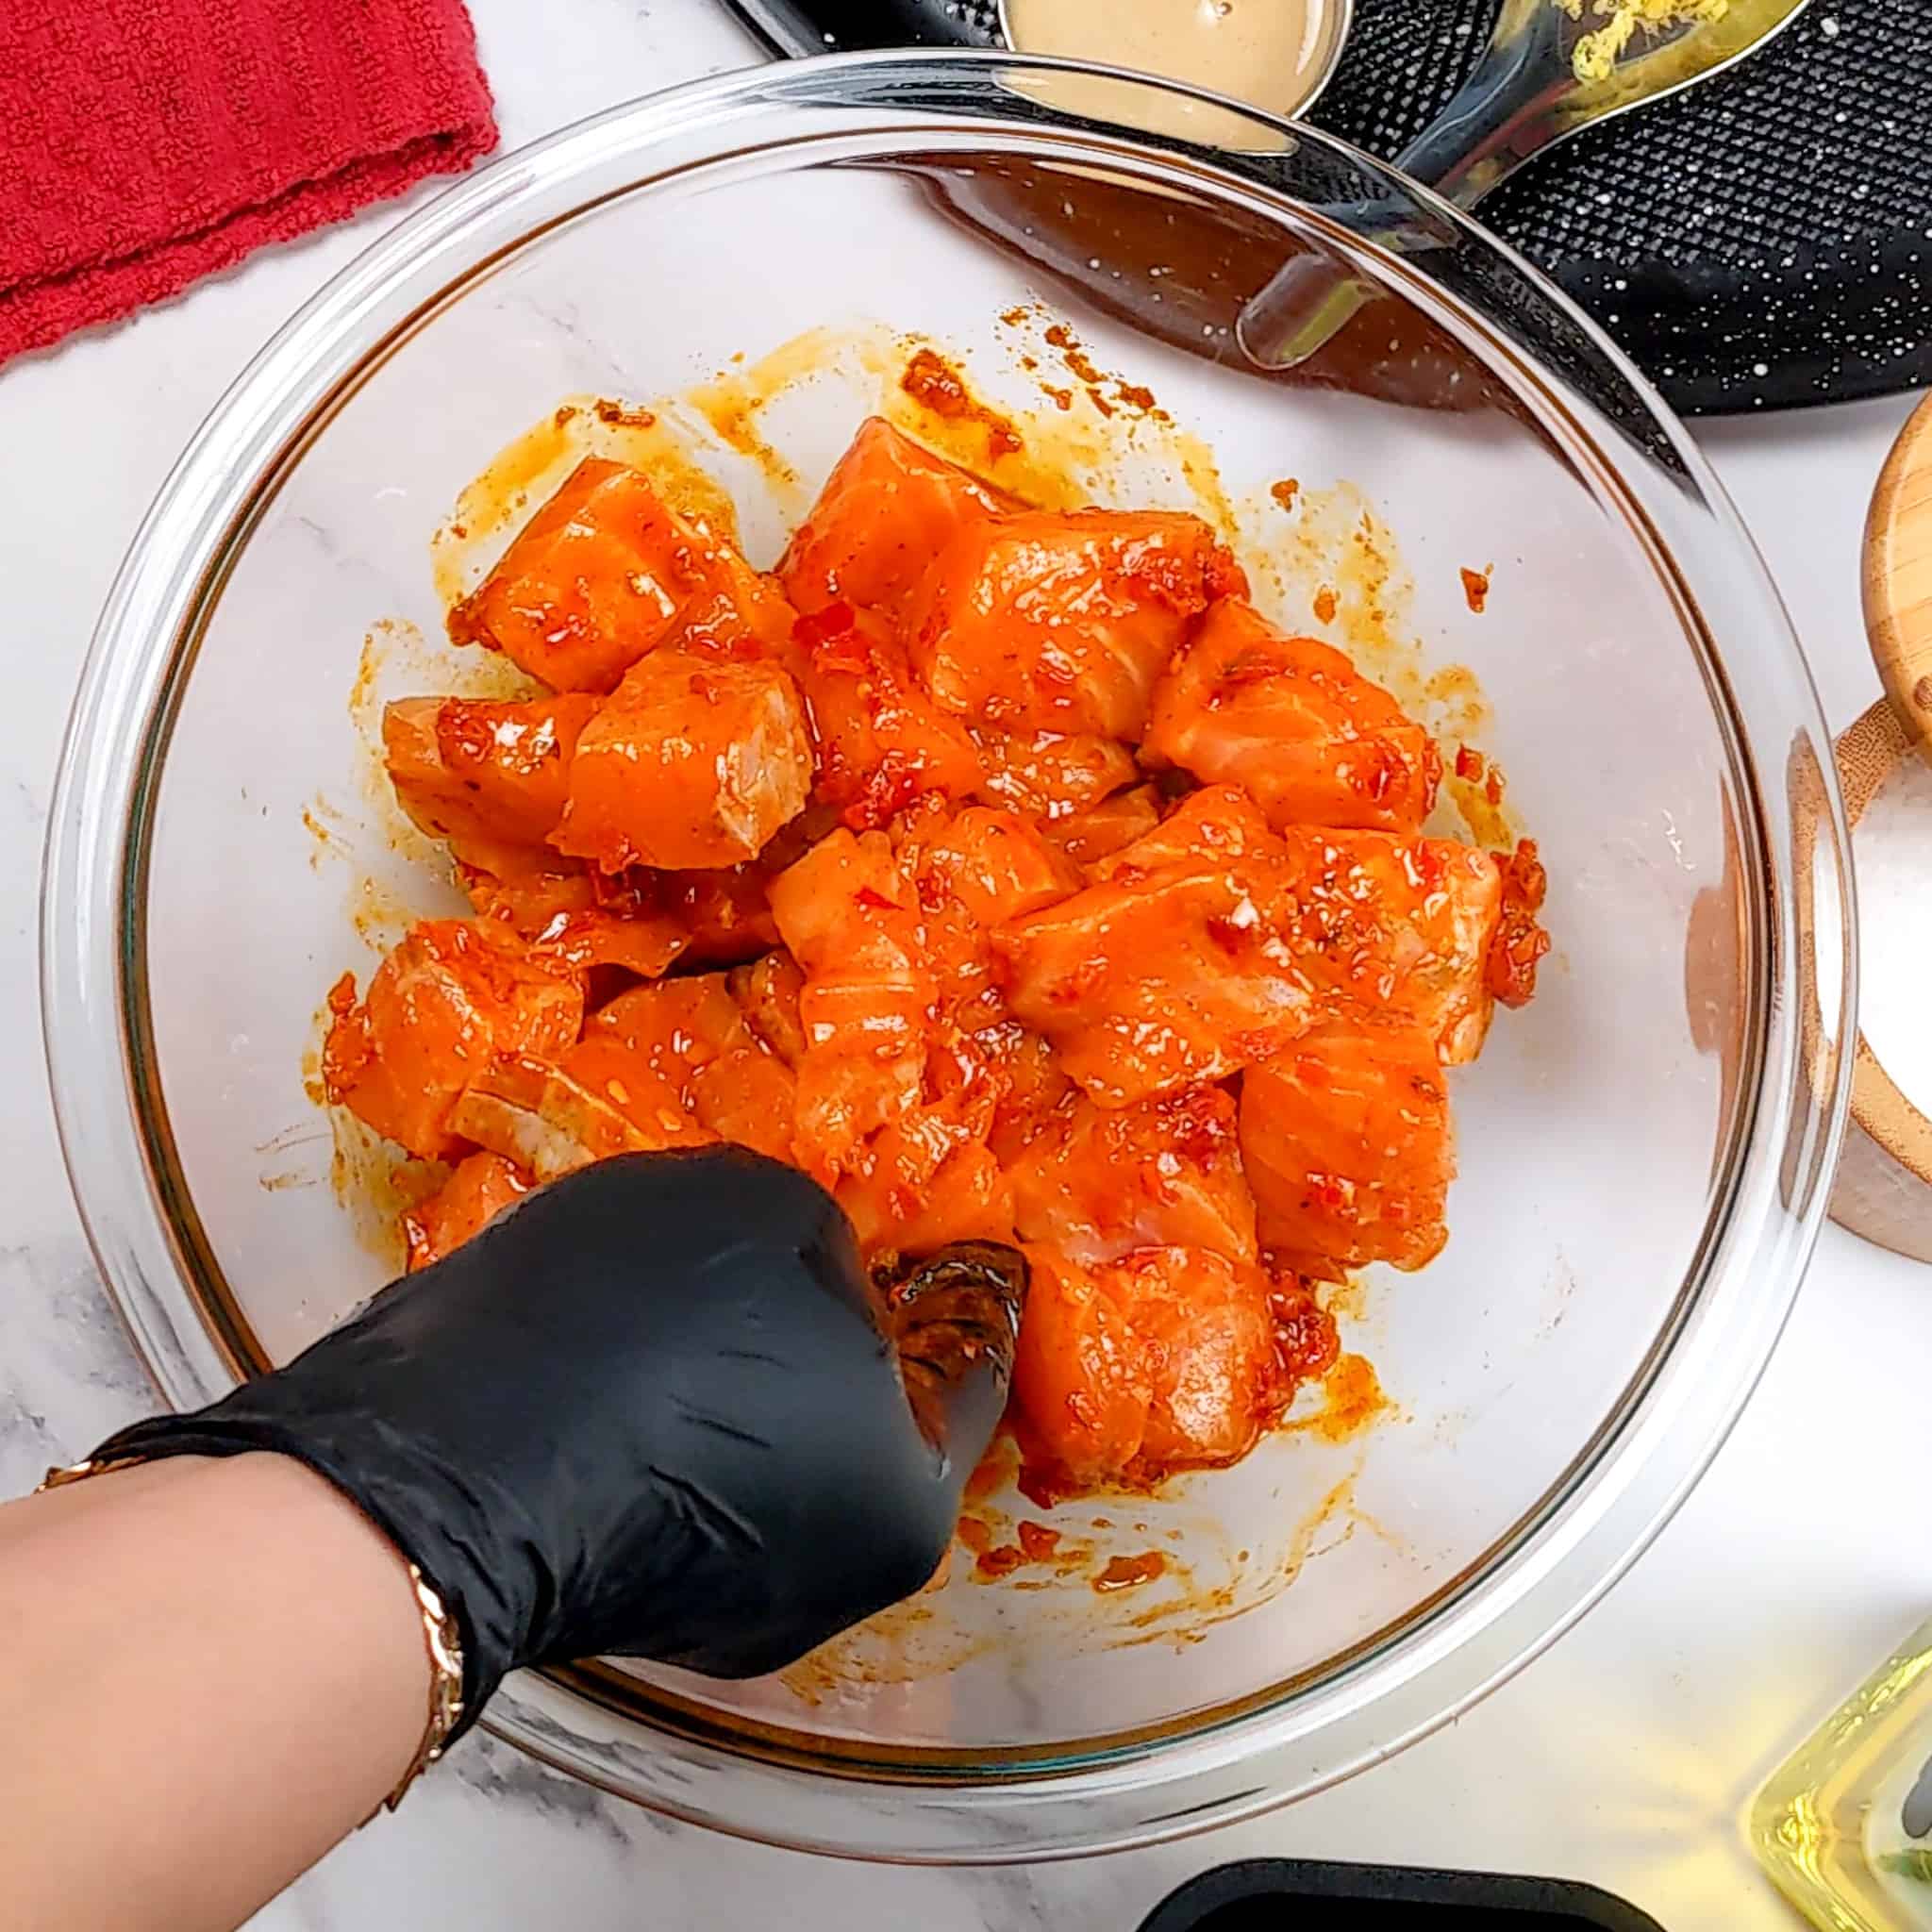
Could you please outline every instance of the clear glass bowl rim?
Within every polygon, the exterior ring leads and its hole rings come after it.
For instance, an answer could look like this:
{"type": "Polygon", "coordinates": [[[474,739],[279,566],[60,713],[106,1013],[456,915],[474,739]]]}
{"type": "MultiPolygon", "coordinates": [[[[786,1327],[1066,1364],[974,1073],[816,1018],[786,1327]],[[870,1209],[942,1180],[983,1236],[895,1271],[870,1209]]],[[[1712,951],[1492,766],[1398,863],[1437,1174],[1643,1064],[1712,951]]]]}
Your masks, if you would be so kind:
{"type": "MultiPolygon", "coordinates": [[[[1074,1855],[1173,1838],[1243,1817],[1334,1783],[1450,1721],[1569,1628],[1640,1554],[1698,1478],[1741,1410],[1782,1329],[1820,1224],[1847,1106],[1855,935],[1844,823],[1824,723],[1788,618],[1707,463],[1629,361],[1535,270],[1441,200],[1333,137],[1218,102],[1338,157],[1534,286],[1613,369],[1664,438],[1710,520],[1709,539],[1749,558],[1759,595],[1754,667],[1726,667],[1714,682],[1741,757],[1733,765],[1756,823],[1744,828],[1760,1011],[1732,1169],[1672,1323],[1594,1443],[1487,1565],[1330,1675],[1237,1719],[1098,1760],[921,1774],[917,1767],[821,1761],[621,1719],[568,1674],[514,1678],[492,1707],[488,1725],[558,1768],[681,1818],[798,1849],[923,1862],[984,1863],[1074,1855]],[[1845,954],[1837,1011],[1822,1012],[1805,893],[1834,891],[1845,954]]],[[[759,143],[744,123],[771,106],[890,108],[902,86],[987,125],[988,146],[1014,99],[997,76],[1035,69],[1107,74],[1124,85],[1188,94],[1140,75],[1009,55],[954,52],[831,56],[697,82],[617,108],[494,161],[395,225],[298,311],[233,384],[184,453],[137,534],[95,628],[68,729],[50,819],[42,906],[42,1022],[63,1156],[102,1275],[165,1397],[189,1407],[233,1385],[234,1368],[194,1309],[179,1221],[193,1206],[168,1193],[142,1124],[143,975],[140,939],[148,821],[170,724],[225,568],[308,432],[368,361],[529,228],[518,219],[596,166],[635,162],[632,189],[648,184],[653,144],[703,127],[713,157],[759,143]]],[[[1213,191],[1269,200],[1259,171],[1174,140],[1107,131],[1062,115],[1047,123],[1110,158],[1184,167],[1213,191]]],[[[1407,292],[1428,287],[1414,270],[1337,233],[1407,292]]],[[[1641,502],[1654,462],[1627,445],[1612,471],[1641,502]]],[[[1024,132],[1043,135],[1037,105],[1024,132]]]]}

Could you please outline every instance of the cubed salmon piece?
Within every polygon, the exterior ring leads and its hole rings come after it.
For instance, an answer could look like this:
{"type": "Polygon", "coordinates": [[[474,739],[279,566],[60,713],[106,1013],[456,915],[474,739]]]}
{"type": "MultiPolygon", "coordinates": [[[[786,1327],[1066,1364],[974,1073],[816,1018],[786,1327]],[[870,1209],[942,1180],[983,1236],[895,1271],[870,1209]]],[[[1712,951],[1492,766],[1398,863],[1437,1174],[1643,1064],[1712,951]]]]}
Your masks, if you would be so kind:
{"type": "Polygon", "coordinates": [[[685,1087],[644,1054],[613,1034],[587,1034],[558,1061],[558,1070],[579,1088],[626,1119],[656,1148],[704,1148],[713,1138],[698,1122],[685,1087]]]}
{"type": "Polygon", "coordinates": [[[666,873],[640,867],[608,875],[544,848],[499,846],[465,849],[456,867],[459,882],[479,914],[504,924],[541,958],[580,968],[600,965],[618,966],[645,978],[660,977],[673,964],[734,964],[758,957],[775,944],[777,936],[765,895],[773,872],[761,861],[718,871],[666,873]]]}
{"type": "Polygon", "coordinates": [[[528,1173],[498,1155],[480,1151],[459,1160],[442,1186],[406,1211],[401,1218],[410,1273],[441,1259],[477,1233],[493,1218],[530,1193],[534,1184],[528,1173]]]}
{"type": "Polygon", "coordinates": [[[794,612],[775,588],[751,570],[730,542],[704,523],[676,513],[641,473],[603,458],[586,458],[517,536],[483,583],[451,611],[447,626],[454,641],[493,647],[555,691],[608,692],[637,661],[667,641],[699,642],[727,655],[787,656],[794,612]]]}
{"type": "Polygon", "coordinates": [[[1240,1111],[1241,1148],[1258,1209],[1261,1241],[1305,1272],[1327,1274],[1377,1261],[1412,1271],[1433,1258],[1447,1239],[1444,1206],[1457,1163],[1445,1081],[1430,1033],[1411,1024],[1357,1016],[1330,1019],[1243,1075],[1240,1111]]]}
{"type": "Polygon", "coordinates": [[[1227,871],[1177,871],[1172,875],[1131,886],[1100,885],[995,935],[993,944],[1008,965],[1007,1002],[1013,1014],[1053,1041],[1067,1074],[1103,1107],[1118,1107],[1229,1074],[1274,1051],[1307,1024],[1310,996],[1287,974],[1277,938],[1244,881],[1227,871]]]}
{"type": "Polygon", "coordinates": [[[1141,1248],[1114,1265],[1115,1277],[1122,1278],[1135,1344],[1145,1350],[1152,1365],[1150,1404],[1136,1474],[1150,1481],[1176,1470],[1227,1466],[1244,1457],[1277,1418],[1291,1389],[1278,1353],[1268,1278],[1257,1269],[1197,1248],[1141,1248]]]}
{"type": "Polygon", "coordinates": [[[942,1008],[951,1024],[974,1032],[1006,1018],[996,989],[996,963],[991,941],[993,928],[1063,899],[1083,886],[1082,874],[1047,841],[1034,823],[1006,809],[975,805],[950,811],[936,805],[903,815],[891,831],[901,873],[910,884],[919,910],[917,943],[939,986],[942,1008]]]}
{"type": "Polygon", "coordinates": [[[451,1112],[451,1124],[467,1140],[529,1172],[538,1182],[547,1182],[595,1161],[632,1152],[659,1151],[669,1146],[692,1144],[686,1121],[672,1108],[657,1116],[641,1108],[628,1112],[552,1060],[518,1054],[502,1054],[461,1093],[451,1112]]]}
{"type": "Polygon", "coordinates": [[[1084,1266],[1050,1248],[1027,1246],[1032,1279],[1014,1369],[1014,1393],[1041,1446],[1076,1483],[1155,1480],[1178,1469],[1225,1465],[1241,1457],[1278,1414],[1288,1389],[1275,1343],[1267,1280],[1257,1269],[1209,1252],[1174,1246],[1141,1248],[1116,1262],[1084,1266]]]}
{"type": "Polygon", "coordinates": [[[501,924],[523,941],[532,958],[569,971],[611,966],[648,979],[660,977],[675,961],[695,951],[692,921],[659,887],[665,878],[703,879],[708,874],[656,874],[638,871],[607,876],[543,848],[499,847],[480,851],[468,847],[457,866],[458,881],[480,916],[501,924]]]}
{"type": "Polygon", "coordinates": [[[964,724],[936,707],[914,678],[903,644],[841,602],[800,620],[796,634],[801,652],[800,676],[817,755],[816,798],[838,810],[844,824],[858,830],[876,828],[921,797],[964,798],[979,788],[983,776],[979,754],[964,724]]]}
{"type": "Polygon", "coordinates": [[[925,449],[879,417],[867,419],[828,478],[813,508],[791,540],[775,574],[798,610],[808,613],[841,602],[895,620],[934,557],[966,524],[1019,508],[1007,494],[925,449]]]}
{"type": "Polygon", "coordinates": [[[1471,1061],[1480,1050],[1492,1008],[1485,967],[1503,907],[1501,874],[1494,856],[1454,841],[1404,839],[1375,832],[1291,828],[1281,836],[1287,862],[1283,932],[1297,975],[1323,1002],[1385,1010],[1418,1022],[1434,1039],[1445,1065],[1471,1061]]]}
{"type": "Polygon", "coordinates": [[[322,1054],[325,1087],[331,1103],[346,1106],[372,1128],[422,1158],[450,1159],[465,1151],[463,1136],[451,1124],[452,1109],[464,1090],[502,1053],[558,1056],[575,1040],[582,1021],[583,998],[579,982],[533,964],[486,926],[460,921],[424,921],[411,928],[374,974],[362,1002],[356,1004],[354,978],[346,974],[328,997],[333,1019],[322,1054]]]}
{"type": "Polygon", "coordinates": [[[714,1138],[697,1120],[683,1068],[668,1071],[649,1056],[617,1035],[590,1031],[558,1063],[559,1071],[581,1090],[623,1116],[655,1148],[706,1145],[714,1138]]]}
{"type": "Polygon", "coordinates": [[[798,1008],[806,1046],[797,1067],[796,1141],[800,1162],[824,1180],[842,1172],[864,1138],[918,1102],[923,1091],[927,1029],[937,1017],[939,989],[921,944],[919,907],[912,887],[902,874],[886,833],[832,832],[773,883],[770,901],[779,932],[806,975],[798,1008]]]}
{"type": "Polygon", "coordinates": [[[988,1137],[990,1145],[1004,1165],[1016,1161],[1037,1136],[1055,1125],[1061,1103],[1075,1091],[1046,1039],[1008,1018],[974,1035],[974,1045],[983,1055],[1000,1083],[999,1096],[988,1137]]]}
{"type": "Polygon", "coordinates": [[[631,989],[599,1008],[585,1024],[585,1043],[600,1041],[615,1043],[644,1065],[675,1094],[678,1107],[694,1115],[696,1075],[721,1055],[752,1043],[749,1027],[723,973],[679,977],[631,989]]]}
{"type": "Polygon", "coordinates": [[[694,1106],[700,1123],[719,1138],[789,1162],[793,1157],[796,1079],[790,1066],[762,1041],[749,1036],[699,1069],[692,1082],[694,1106]]]}
{"type": "Polygon", "coordinates": [[[1012,1166],[1015,1224],[1023,1241],[1046,1244],[1082,1263],[1113,1261],[1142,1246],[1202,1248],[1241,1262],[1257,1258],[1256,1205],[1243,1175],[1235,1100],[1222,1088],[1206,1085],[1121,1109],[1103,1109],[1082,1096],[1062,1107],[1054,1124],[1035,1139],[1012,1166]]]}
{"type": "Polygon", "coordinates": [[[1253,860],[1264,866],[1279,864],[1284,848],[1262,814],[1241,789],[1228,786],[1204,787],[1182,797],[1141,836],[1092,860],[1088,869],[1093,880],[1129,883],[1156,875],[1174,867],[1253,860]]]}
{"type": "Polygon", "coordinates": [[[1050,1248],[1027,1246],[1030,1283],[1012,1371],[1012,1394],[1044,1454],[1078,1484],[1091,1484],[1124,1474],[1140,1454],[1152,1396],[1151,1364],[1135,1341],[1130,1321],[1109,1270],[1081,1266],[1050,1248]]]}
{"type": "Polygon", "coordinates": [[[1010,1183],[998,1158],[987,1144],[975,1142],[952,1155],[933,1178],[916,1212],[899,1224],[893,1242],[900,1255],[924,1256],[958,1241],[978,1241],[1011,1245],[1013,1235],[1010,1183]]]}
{"type": "Polygon", "coordinates": [[[783,941],[808,979],[829,966],[846,964],[855,950],[865,952],[882,974],[913,977],[917,899],[901,871],[891,839],[883,832],[856,833],[842,828],[828,834],[771,883],[769,903],[783,941]]]}
{"type": "Polygon", "coordinates": [[[1089,734],[1136,742],[1141,735],[1154,685],[1198,616],[1215,597],[1245,591],[1241,570],[1203,521],[1183,513],[1087,509],[1063,513],[1031,512],[967,525],[939,555],[908,610],[908,634],[915,666],[941,706],[995,729],[1089,734]]]}
{"type": "Polygon", "coordinates": [[[1153,785],[1142,785],[1116,794],[1082,811],[1043,827],[1046,836],[1079,867],[1090,868],[1153,831],[1160,822],[1159,795],[1153,785]]]}
{"type": "Polygon", "coordinates": [[[669,649],[653,653],[633,668],[578,738],[562,819],[550,839],[555,848],[612,874],[636,864],[672,870],[720,868],[753,858],[771,837],[804,808],[812,779],[812,757],[800,693],[788,673],[772,661],[718,659],[669,649]]]}
{"type": "MultiPolygon", "coordinates": [[[[998,1164],[985,1148],[1005,1087],[999,1074],[977,1041],[936,1019],[928,1019],[920,1035],[921,1063],[886,1115],[829,1161],[801,1104],[798,1144],[801,1155],[837,1175],[835,1193],[858,1230],[862,1249],[872,1257],[971,1238],[1011,1240],[1009,1194],[998,1164]]],[[[805,1095],[826,1054],[813,1047],[800,1067],[800,1092],[805,1095]]]]}
{"type": "Polygon", "coordinates": [[[624,992],[590,1017],[581,1044],[565,1060],[566,1069],[644,1124],[670,1137],[674,1113],[688,1123],[689,1131],[669,1144],[699,1144],[717,1137],[783,1158],[791,1158],[794,1086],[791,1070],[755,1035],[724,973],[678,978],[624,992]]]}
{"type": "Polygon", "coordinates": [[[1241,785],[1276,828],[1298,824],[1411,832],[1428,816],[1441,779],[1441,761],[1432,739],[1384,690],[1359,675],[1344,654],[1314,639],[1289,636],[1274,628],[1245,602],[1228,599],[1213,605],[1157,686],[1141,756],[1149,764],[1176,766],[1207,783],[1241,785]]]}
{"type": "Polygon", "coordinates": [[[397,799],[418,827],[462,849],[480,841],[540,847],[562,816],[569,766],[579,736],[597,708],[595,696],[567,692],[524,703],[421,696],[387,705],[382,724],[386,764],[397,799]]]}
{"type": "Polygon", "coordinates": [[[1277,1049],[1307,1024],[1313,1004],[1307,988],[1294,979],[1279,928],[1279,842],[1264,824],[1249,837],[1232,806],[1197,792],[1157,829],[1104,862],[1112,872],[1069,900],[1000,929],[992,942],[1005,969],[1007,1002],[1013,1015],[1051,1040],[1068,1074],[1103,1107],[1115,1108],[1225,1076],[1277,1049]]]}
{"type": "Polygon", "coordinates": [[[1031,821],[1009,810],[989,806],[968,806],[956,810],[911,816],[893,830],[901,869],[911,878],[923,908],[956,903],[980,926],[999,925],[1049,907],[1082,888],[1083,876],[1031,821]]]}
{"type": "Polygon", "coordinates": [[[1091,734],[1070,734],[1049,730],[1007,731],[980,725],[971,732],[985,772],[977,789],[982,798],[1047,823],[1062,822],[1098,806],[1111,794],[1134,784],[1139,773],[1132,751],[1117,740],[1091,734]]]}
{"type": "Polygon", "coordinates": [[[800,1015],[800,999],[805,977],[790,953],[781,947],[730,972],[726,982],[754,1033],[785,1065],[795,1069],[807,1045],[800,1015]]]}
{"type": "Polygon", "coordinates": [[[1011,1191],[996,1158],[956,1109],[944,1103],[914,1108],[878,1130],[858,1153],[835,1189],[835,1197],[853,1222],[863,1254],[874,1262],[902,1254],[918,1255],[960,1240],[1012,1241],[1011,1191]]]}

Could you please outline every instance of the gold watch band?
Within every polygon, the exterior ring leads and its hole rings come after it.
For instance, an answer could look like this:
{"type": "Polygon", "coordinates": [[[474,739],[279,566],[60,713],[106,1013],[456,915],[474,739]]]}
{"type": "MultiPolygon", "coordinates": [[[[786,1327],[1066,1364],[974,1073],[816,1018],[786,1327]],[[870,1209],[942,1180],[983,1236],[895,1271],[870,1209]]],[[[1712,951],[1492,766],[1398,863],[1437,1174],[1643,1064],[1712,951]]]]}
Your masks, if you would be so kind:
{"type": "Polygon", "coordinates": [[[459,1629],[440,1594],[412,1561],[408,1568],[423,1621],[431,1671],[425,1732],[414,1758],[385,1802],[385,1808],[393,1812],[409,1788],[427,1767],[440,1758],[463,1712],[463,1660],[459,1629]]]}

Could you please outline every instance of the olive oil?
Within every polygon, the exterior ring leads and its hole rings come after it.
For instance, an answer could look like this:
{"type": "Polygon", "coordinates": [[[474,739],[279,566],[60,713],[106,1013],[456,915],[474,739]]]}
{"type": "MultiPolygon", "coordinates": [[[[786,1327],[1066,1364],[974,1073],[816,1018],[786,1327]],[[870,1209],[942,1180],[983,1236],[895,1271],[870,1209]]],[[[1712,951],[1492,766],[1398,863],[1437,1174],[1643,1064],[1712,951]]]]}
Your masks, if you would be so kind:
{"type": "Polygon", "coordinates": [[[1775,1882],[1796,1907],[1826,1932],[1916,1932],[1932,1927],[1932,1622],[1927,1622],[1873,1674],[1771,1779],[1754,1802],[1749,1826],[1755,1848],[1775,1882]]]}

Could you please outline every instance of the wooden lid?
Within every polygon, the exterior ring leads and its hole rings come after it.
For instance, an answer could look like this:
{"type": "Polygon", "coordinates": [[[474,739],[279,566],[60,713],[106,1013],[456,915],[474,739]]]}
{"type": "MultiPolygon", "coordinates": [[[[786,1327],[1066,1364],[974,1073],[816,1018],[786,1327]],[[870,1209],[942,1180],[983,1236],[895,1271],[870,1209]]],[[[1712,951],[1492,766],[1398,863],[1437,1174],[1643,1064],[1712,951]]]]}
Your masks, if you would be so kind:
{"type": "Polygon", "coordinates": [[[1926,400],[1907,421],[1883,468],[1868,516],[1863,564],[1863,597],[1868,638],[1885,690],[1904,731],[1924,750],[1932,747],[1932,399],[1926,400]]]}
{"type": "MultiPolygon", "coordinates": [[[[1887,693],[1840,737],[1834,750],[1850,824],[1855,827],[1899,760],[1918,753],[1932,758],[1932,400],[1910,418],[1882,471],[1867,522],[1863,571],[1864,608],[1870,645],[1887,693]]],[[[1932,1093],[1907,1097],[1881,1065],[1861,1032],[1855,1050],[1851,1121],[1830,1206],[1833,1218],[1863,1238],[1916,1258],[1932,1261],[1932,1120],[1920,1108],[1932,1105],[1932,1093]]],[[[1932,893],[1932,838],[1924,852],[1926,890],[1932,893]]]]}

